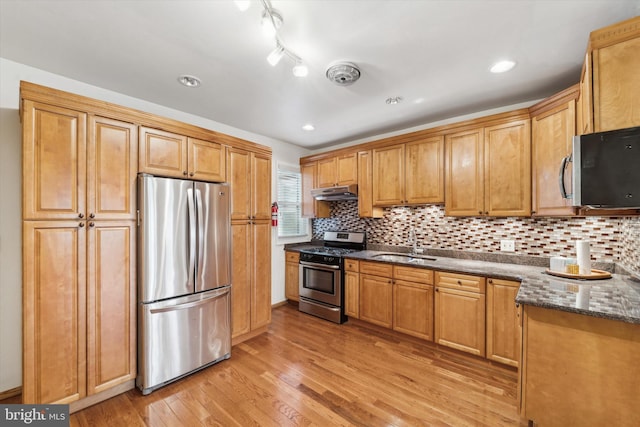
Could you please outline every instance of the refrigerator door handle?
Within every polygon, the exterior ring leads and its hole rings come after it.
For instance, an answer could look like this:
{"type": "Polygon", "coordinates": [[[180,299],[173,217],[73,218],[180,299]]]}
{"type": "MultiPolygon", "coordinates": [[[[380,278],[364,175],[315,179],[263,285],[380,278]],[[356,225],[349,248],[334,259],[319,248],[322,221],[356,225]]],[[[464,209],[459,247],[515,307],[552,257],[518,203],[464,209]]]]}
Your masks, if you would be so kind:
{"type": "Polygon", "coordinates": [[[209,302],[213,299],[219,298],[229,293],[229,289],[225,288],[203,299],[192,302],[174,305],[155,309],[151,309],[149,313],[153,314],[173,311],[180,310],[190,308],[198,306],[205,304],[209,302]]]}
{"type": "Polygon", "coordinates": [[[188,269],[189,275],[189,284],[193,290],[194,285],[195,269],[196,245],[196,239],[195,204],[193,192],[193,189],[189,188],[187,191],[189,231],[189,265],[188,269]]]}
{"type": "Polygon", "coordinates": [[[196,201],[198,222],[198,235],[197,239],[198,245],[197,277],[200,277],[203,266],[204,253],[204,223],[203,204],[202,195],[200,189],[195,190],[196,197],[196,201]]]}

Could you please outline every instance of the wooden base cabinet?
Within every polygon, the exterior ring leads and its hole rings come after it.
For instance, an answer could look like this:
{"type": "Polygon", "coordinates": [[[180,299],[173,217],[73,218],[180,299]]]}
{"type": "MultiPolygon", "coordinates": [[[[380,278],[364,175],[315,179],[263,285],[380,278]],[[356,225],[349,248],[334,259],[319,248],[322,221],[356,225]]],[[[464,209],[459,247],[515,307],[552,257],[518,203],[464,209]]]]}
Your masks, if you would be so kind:
{"type": "Polygon", "coordinates": [[[435,289],[435,343],[480,356],[485,357],[485,279],[480,277],[450,273],[436,272],[435,289]]]}
{"type": "Polygon", "coordinates": [[[287,251],[285,254],[285,296],[288,300],[299,301],[299,252],[287,251]]]}
{"type": "Polygon", "coordinates": [[[395,280],[393,291],[393,329],[397,331],[418,337],[429,341],[433,341],[433,286],[417,284],[418,283],[395,280]]]}
{"type": "Polygon", "coordinates": [[[344,278],[345,306],[345,315],[358,319],[359,317],[359,267],[360,263],[356,260],[346,259],[344,262],[345,267],[344,278]]]}
{"type": "Polygon", "coordinates": [[[23,403],[71,403],[135,379],[136,372],[135,261],[135,221],[25,221],[24,226],[24,301],[23,403]]]}
{"type": "Polygon", "coordinates": [[[515,367],[519,366],[521,339],[520,314],[521,308],[515,305],[515,300],[519,287],[519,282],[489,278],[487,282],[486,295],[486,358],[515,367]]]}
{"type": "Polygon", "coordinates": [[[359,299],[359,319],[366,321],[388,328],[392,328],[393,324],[393,309],[392,266],[388,264],[361,261],[360,266],[359,299]]]}
{"type": "Polygon", "coordinates": [[[87,371],[86,366],[87,329],[86,308],[86,228],[80,228],[78,221],[26,221],[23,225],[23,370],[22,403],[41,403],[68,404],[86,396],[87,371]]]}
{"type": "Polygon", "coordinates": [[[640,371],[638,356],[640,352],[640,325],[556,310],[525,305],[523,323],[523,354],[520,372],[521,398],[521,416],[537,427],[556,426],[607,426],[634,427],[640,425],[640,412],[638,408],[638,398],[640,371]]]}

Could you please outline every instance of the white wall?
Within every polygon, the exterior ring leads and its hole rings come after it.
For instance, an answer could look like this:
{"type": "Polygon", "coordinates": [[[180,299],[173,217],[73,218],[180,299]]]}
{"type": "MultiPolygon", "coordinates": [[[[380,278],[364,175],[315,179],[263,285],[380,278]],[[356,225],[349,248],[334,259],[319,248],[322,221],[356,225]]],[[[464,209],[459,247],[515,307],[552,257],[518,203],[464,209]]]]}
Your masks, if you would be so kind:
{"type": "MultiPolygon", "coordinates": [[[[133,108],[199,126],[271,147],[273,151],[272,186],[272,199],[275,200],[276,166],[278,161],[297,166],[300,157],[308,155],[310,151],[297,146],[227,126],[208,119],[179,111],[73,80],[41,70],[0,58],[0,392],[21,386],[21,287],[21,138],[21,129],[18,112],[19,100],[19,82],[23,80],[77,94],[133,108]]],[[[282,245],[277,245],[274,235],[272,249],[272,303],[284,301],[284,254],[282,245]]]]}

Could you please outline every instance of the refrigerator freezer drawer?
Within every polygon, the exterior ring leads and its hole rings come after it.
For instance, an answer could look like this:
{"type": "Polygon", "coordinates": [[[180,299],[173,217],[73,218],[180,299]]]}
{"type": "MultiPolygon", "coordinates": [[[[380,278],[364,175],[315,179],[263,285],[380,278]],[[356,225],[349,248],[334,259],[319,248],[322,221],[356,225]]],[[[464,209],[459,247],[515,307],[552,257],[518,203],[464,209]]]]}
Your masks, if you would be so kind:
{"type": "Polygon", "coordinates": [[[139,371],[136,383],[143,393],[147,394],[164,385],[194,371],[230,357],[231,344],[230,325],[230,286],[187,296],[150,304],[139,304],[139,371]]]}

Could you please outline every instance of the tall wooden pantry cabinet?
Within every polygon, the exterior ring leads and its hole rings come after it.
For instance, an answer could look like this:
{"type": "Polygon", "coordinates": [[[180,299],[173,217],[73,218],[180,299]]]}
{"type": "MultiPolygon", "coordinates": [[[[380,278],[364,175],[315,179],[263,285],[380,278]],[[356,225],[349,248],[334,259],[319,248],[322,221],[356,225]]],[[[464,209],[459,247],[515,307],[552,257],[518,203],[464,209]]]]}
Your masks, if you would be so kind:
{"type": "Polygon", "coordinates": [[[271,281],[270,276],[271,254],[271,156],[265,153],[251,152],[242,149],[228,148],[227,155],[228,180],[231,185],[232,198],[231,209],[233,243],[232,330],[232,337],[235,344],[264,331],[271,320],[271,281]]]}
{"type": "Polygon", "coordinates": [[[107,390],[117,393],[131,387],[136,374],[135,305],[135,228],[137,153],[137,127],[133,124],[27,99],[22,99],[23,151],[23,403],[49,403],[68,404],[107,390]]]}

